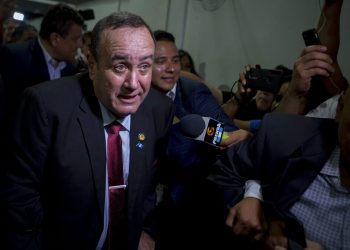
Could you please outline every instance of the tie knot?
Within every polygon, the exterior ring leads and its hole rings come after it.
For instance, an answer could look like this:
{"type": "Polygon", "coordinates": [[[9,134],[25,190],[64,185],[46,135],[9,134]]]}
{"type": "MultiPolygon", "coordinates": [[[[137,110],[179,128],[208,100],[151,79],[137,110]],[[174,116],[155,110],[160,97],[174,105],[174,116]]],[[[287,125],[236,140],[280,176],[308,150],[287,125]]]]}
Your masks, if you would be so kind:
{"type": "Polygon", "coordinates": [[[110,134],[118,134],[120,130],[121,126],[119,123],[115,122],[112,123],[107,126],[107,132],[110,134]]]}

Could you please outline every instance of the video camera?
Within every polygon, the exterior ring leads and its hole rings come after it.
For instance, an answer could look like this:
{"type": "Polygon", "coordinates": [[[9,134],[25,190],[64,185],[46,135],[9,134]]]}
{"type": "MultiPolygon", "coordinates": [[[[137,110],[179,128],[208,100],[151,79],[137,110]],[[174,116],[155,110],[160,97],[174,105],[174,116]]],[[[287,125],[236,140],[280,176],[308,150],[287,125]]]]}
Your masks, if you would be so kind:
{"type": "Polygon", "coordinates": [[[280,70],[270,69],[251,68],[245,75],[246,82],[245,87],[257,90],[260,90],[273,93],[278,93],[280,87],[283,82],[283,71],[280,70]]]}

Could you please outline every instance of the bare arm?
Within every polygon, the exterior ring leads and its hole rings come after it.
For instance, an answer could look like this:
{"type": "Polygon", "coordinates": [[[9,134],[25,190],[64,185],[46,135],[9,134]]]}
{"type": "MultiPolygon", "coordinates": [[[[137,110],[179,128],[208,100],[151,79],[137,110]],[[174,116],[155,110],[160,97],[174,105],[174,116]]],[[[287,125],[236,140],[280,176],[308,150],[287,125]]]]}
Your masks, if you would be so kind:
{"type": "Polygon", "coordinates": [[[334,62],[334,66],[335,70],[330,78],[322,78],[321,80],[323,84],[327,90],[332,96],[338,93],[346,87],[346,83],[344,80],[343,75],[337,61],[337,57],[339,48],[340,40],[340,18],[343,0],[326,0],[323,6],[321,15],[318,24],[317,29],[322,44],[326,46],[328,50],[327,52],[331,57],[334,62]]]}

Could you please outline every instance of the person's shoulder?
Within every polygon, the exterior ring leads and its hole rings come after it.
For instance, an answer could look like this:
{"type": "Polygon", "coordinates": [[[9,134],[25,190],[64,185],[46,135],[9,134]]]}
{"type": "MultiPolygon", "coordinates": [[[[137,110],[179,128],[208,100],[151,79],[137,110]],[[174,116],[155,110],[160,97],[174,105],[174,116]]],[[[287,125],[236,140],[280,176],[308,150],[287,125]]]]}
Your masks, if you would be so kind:
{"type": "Polygon", "coordinates": [[[39,93],[43,96],[47,97],[49,99],[64,98],[64,100],[67,100],[73,96],[82,95],[77,93],[82,93],[84,85],[89,85],[85,75],[75,75],[71,76],[68,76],[53,80],[50,80],[40,83],[28,88],[39,93]]]}
{"type": "Polygon", "coordinates": [[[169,98],[163,93],[155,89],[151,88],[148,93],[146,97],[135,114],[135,117],[147,117],[148,121],[154,121],[156,126],[154,127],[163,127],[158,125],[162,124],[166,127],[171,123],[168,121],[172,120],[173,115],[175,109],[173,101],[169,98]]]}
{"type": "Polygon", "coordinates": [[[184,76],[180,76],[178,82],[178,84],[182,86],[183,87],[196,88],[204,85],[203,83],[196,80],[192,79],[189,78],[184,76]]]}
{"type": "Polygon", "coordinates": [[[160,91],[151,87],[143,103],[144,105],[151,106],[157,108],[165,107],[169,107],[173,105],[173,101],[163,93],[160,91]]]}
{"type": "Polygon", "coordinates": [[[34,47],[36,43],[35,39],[32,39],[32,40],[21,42],[14,43],[8,44],[4,44],[2,47],[4,51],[9,51],[14,52],[23,53],[23,51],[26,51],[33,48],[33,45],[34,47]]]}
{"type": "Polygon", "coordinates": [[[6,63],[12,67],[19,67],[19,66],[23,67],[28,64],[33,56],[34,50],[35,44],[34,46],[35,41],[29,40],[31,41],[28,41],[16,43],[11,44],[3,45],[0,50],[0,56],[2,63],[6,63]]]}
{"type": "Polygon", "coordinates": [[[203,83],[196,80],[191,79],[183,76],[181,76],[178,81],[178,90],[182,92],[181,93],[185,95],[190,96],[194,95],[194,93],[204,92],[209,93],[211,93],[208,87],[203,83]]]}

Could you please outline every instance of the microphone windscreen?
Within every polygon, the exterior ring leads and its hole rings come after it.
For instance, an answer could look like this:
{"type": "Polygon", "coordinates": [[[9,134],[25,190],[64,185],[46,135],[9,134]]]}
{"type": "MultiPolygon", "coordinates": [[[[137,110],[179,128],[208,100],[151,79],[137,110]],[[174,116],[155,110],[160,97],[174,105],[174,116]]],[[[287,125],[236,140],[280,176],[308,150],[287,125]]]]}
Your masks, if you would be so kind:
{"type": "Polygon", "coordinates": [[[205,129],[205,122],[201,115],[195,114],[190,114],[183,117],[180,122],[180,126],[183,133],[187,136],[193,138],[200,136],[205,129]]]}

